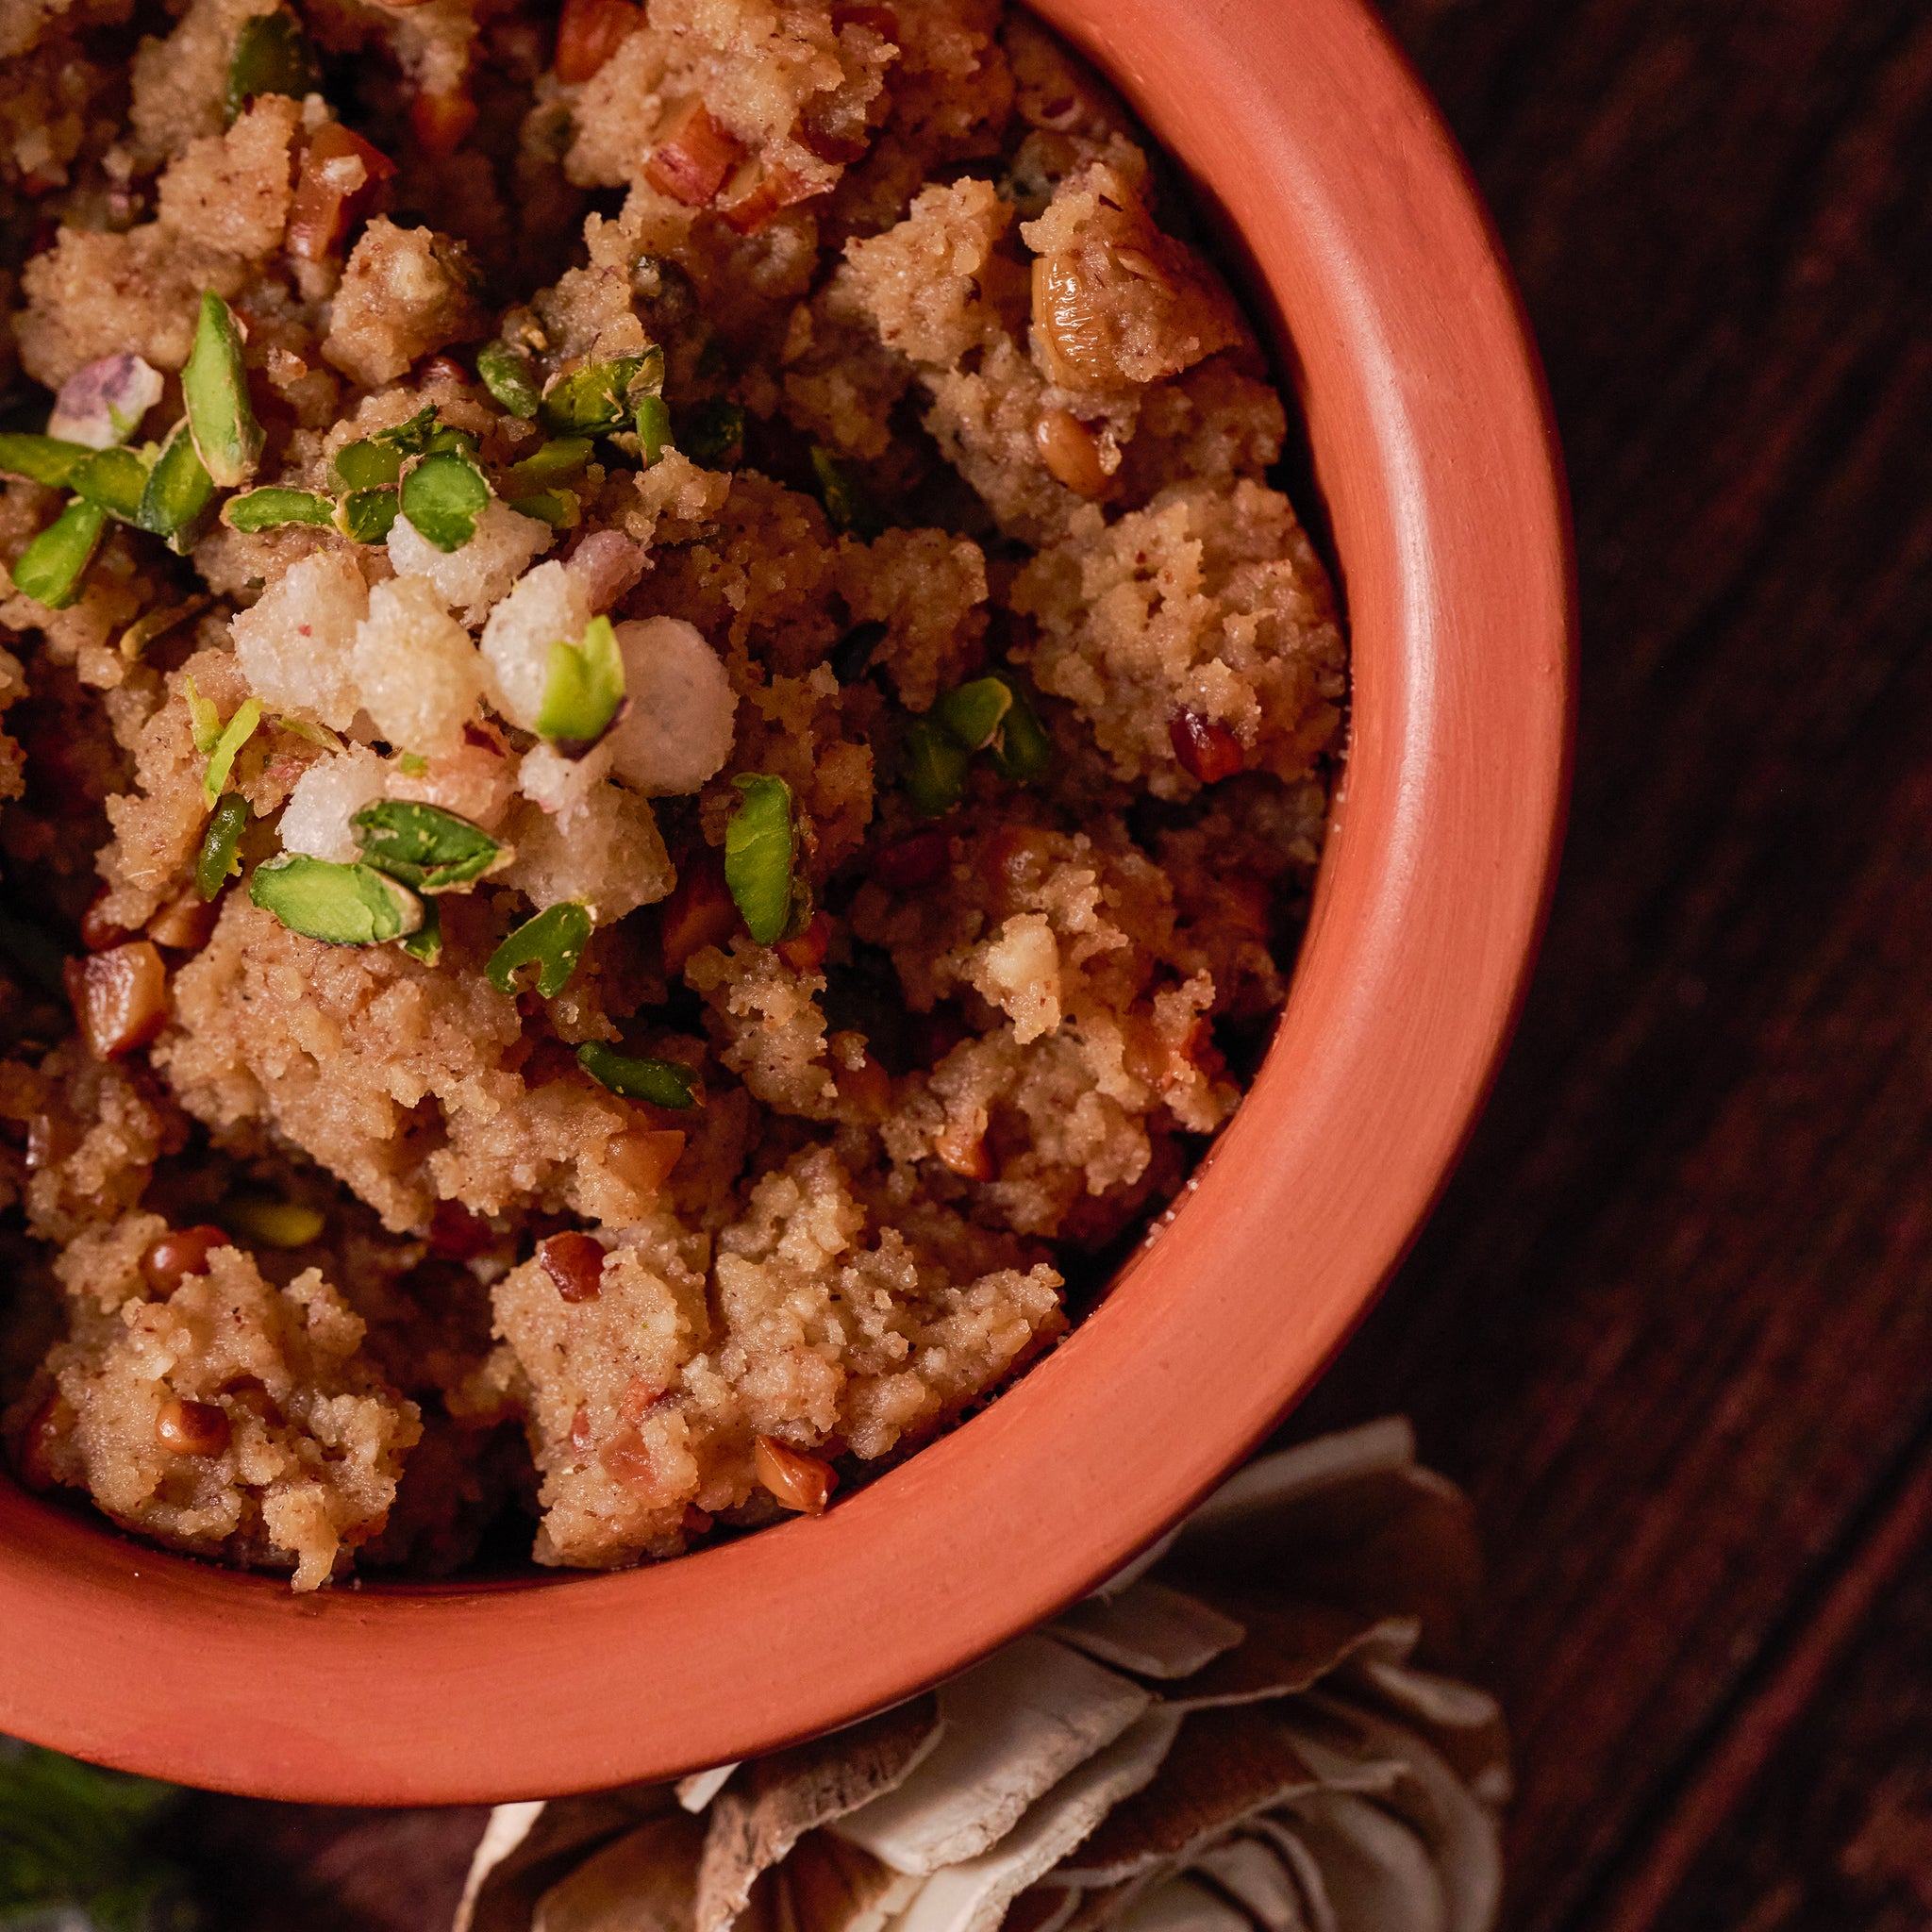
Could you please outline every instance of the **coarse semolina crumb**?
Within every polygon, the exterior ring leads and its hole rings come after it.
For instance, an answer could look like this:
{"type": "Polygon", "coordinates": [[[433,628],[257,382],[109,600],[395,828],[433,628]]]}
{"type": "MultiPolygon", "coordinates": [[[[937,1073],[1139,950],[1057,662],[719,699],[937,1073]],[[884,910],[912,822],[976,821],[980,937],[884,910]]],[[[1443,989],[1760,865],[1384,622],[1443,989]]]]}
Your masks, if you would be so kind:
{"type": "Polygon", "coordinates": [[[1343,742],[1347,653],[1327,576],[1274,475],[1289,420],[1259,348],[1112,91],[1002,0],[649,0],[631,8],[284,1],[310,49],[297,100],[236,58],[275,0],[12,0],[0,8],[0,194],[33,253],[1,286],[0,358],[117,451],[75,487],[119,478],[100,544],[55,582],[44,539],[69,491],[24,475],[0,482],[0,859],[9,908],[0,974],[0,1253],[25,1257],[0,1354],[6,1443],[25,1481],[78,1490],[136,1535],[316,1588],[358,1567],[445,1575],[515,1517],[537,1562],[590,1570],[660,1558],[814,1501],[760,1474],[782,1449],[836,1500],[992,1397],[1057,1338],[1236,1108],[1291,968],[1343,742]],[[202,507],[161,491],[162,446],[225,471],[202,507]],[[241,387],[201,330],[215,296],[233,321],[241,387]],[[99,415],[103,395],[159,395],[138,425],[99,415]]]}

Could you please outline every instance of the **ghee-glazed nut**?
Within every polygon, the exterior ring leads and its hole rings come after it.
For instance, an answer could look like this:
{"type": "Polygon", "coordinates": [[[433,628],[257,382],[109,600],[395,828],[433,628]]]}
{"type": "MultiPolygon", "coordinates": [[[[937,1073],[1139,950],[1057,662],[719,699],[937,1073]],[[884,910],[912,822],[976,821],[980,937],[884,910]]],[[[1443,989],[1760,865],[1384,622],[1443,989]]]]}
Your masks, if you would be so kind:
{"type": "Polygon", "coordinates": [[[98,1059],[109,1059],[145,1044],[158,1035],[167,1020],[167,974],[159,954],[153,942],[142,940],[121,944],[80,960],[68,959],[63,971],[78,1030],[90,1055],[98,1059]]]}
{"type": "Polygon", "coordinates": [[[56,1388],[37,1406],[14,1441],[14,1465],[22,1482],[32,1491],[44,1491],[57,1486],[59,1478],[53,1461],[54,1451],[75,1419],[72,1407],[56,1388]]]}
{"type": "Polygon", "coordinates": [[[216,920],[219,908],[209,900],[204,899],[197,890],[176,895],[161,908],[147,924],[145,934],[158,944],[178,950],[194,951],[206,944],[216,920]]]}
{"type": "Polygon", "coordinates": [[[141,1269],[147,1285],[158,1295],[172,1294],[184,1278],[208,1273],[210,1254],[218,1247],[233,1244],[224,1229],[207,1224],[169,1232],[150,1244],[142,1257],[141,1269]]]}
{"type": "Polygon", "coordinates": [[[970,1135],[949,1124],[934,1137],[934,1153],[944,1166],[963,1178],[977,1182],[991,1179],[994,1170],[983,1134],[970,1135]]]}
{"type": "Polygon", "coordinates": [[[175,1398],[164,1405],[157,1416],[156,1436],[158,1444],[172,1454],[203,1457],[220,1456],[228,1447],[231,1434],[228,1418],[220,1407],[210,1403],[175,1398]]]}
{"type": "Polygon", "coordinates": [[[1245,755],[1239,738],[1226,726],[1191,710],[1180,710],[1170,720],[1170,739],[1177,759],[1193,777],[1203,784],[1212,784],[1239,774],[1244,768],[1245,755]]]}
{"type": "Polygon", "coordinates": [[[1035,333],[1051,379],[1065,388],[1112,393],[1133,387],[1119,368],[1096,278],[1080,252],[1069,251],[1036,258],[1031,270],[1031,308],[1035,333]]]}
{"type": "Polygon", "coordinates": [[[124,942],[132,936],[127,929],[112,922],[104,910],[108,889],[103,888],[85,910],[80,921],[80,935],[83,945],[92,953],[107,950],[124,942]]]}
{"type": "Polygon", "coordinates": [[[822,1515],[837,1484],[837,1474],[826,1461],[800,1451],[770,1436],[758,1434],[755,1442],[755,1468],[758,1480],[782,1506],[802,1514],[822,1515]]]}
{"type": "Polygon", "coordinates": [[[605,1147],[604,1164],[628,1187],[643,1196],[661,1191],[684,1152],[687,1137],[681,1130],[632,1128],[614,1134],[605,1147]]]}
{"type": "Polygon", "coordinates": [[[568,1231],[550,1237],[539,1244],[536,1257],[566,1303],[579,1304],[598,1298],[606,1252],[593,1237],[580,1231],[568,1231]]]}
{"type": "Polygon", "coordinates": [[[702,206],[712,199],[741,158],[742,151],[736,141],[715,122],[703,102],[693,96],[671,110],[644,165],[645,179],[658,191],[688,206],[702,206]]]}
{"type": "Polygon", "coordinates": [[[1106,491],[1108,480],[1095,439],[1088,427],[1067,410],[1056,408],[1042,412],[1035,426],[1035,441],[1047,469],[1058,480],[1083,497],[1095,498],[1106,491]]]}
{"type": "Polygon", "coordinates": [[[718,855],[708,850],[682,863],[676,886],[663,906],[660,931],[665,968],[672,974],[680,974],[692,955],[707,946],[724,944],[737,927],[739,914],[725,883],[718,855]]]}

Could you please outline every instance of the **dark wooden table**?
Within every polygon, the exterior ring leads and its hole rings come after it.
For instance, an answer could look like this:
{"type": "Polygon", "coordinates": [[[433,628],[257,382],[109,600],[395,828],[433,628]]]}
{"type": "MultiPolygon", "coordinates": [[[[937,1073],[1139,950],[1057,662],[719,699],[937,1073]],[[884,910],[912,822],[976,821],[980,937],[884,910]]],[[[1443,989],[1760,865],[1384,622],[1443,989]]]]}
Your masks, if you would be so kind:
{"type": "MultiPolygon", "coordinates": [[[[1396,0],[1391,19],[1465,144],[1516,265],[1546,358],[1575,492],[1586,658],[1574,812],[1555,918],[1518,1041],[1470,1155],[1397,1283],[1296,1421],[1300,1431],[1407,1408],[1428,1457],[1472,1490],[1493,1557],[1483,1674],[1506,1698],[1521,1752],[1508,1924],[1522,1932],[1847,1932],[1932,1924],[1932,12],[1924,0],[1396,0]]],[[[445,1919],[479,1814],[324,1813],[208,1800],[196,1819],[204,1860],[265,1924],[437,1928],[445,1919]]]]}

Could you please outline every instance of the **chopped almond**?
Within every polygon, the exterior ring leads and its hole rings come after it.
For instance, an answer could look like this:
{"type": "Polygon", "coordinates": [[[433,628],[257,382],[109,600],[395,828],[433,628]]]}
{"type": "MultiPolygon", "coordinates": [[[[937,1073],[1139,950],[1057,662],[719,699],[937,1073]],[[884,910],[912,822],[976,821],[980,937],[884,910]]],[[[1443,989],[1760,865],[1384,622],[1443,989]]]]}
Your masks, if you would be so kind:
{"type": "Polygon", "coordinates": [[[683,863],[675,891],[664,903],[660,930],[665,969],[671,975],[680,974],[692,955],[707,946],[724,944],[736,929],[740,917],[724,880],[718,856],[707,849],[683,863]]]}
{"type": "Polygon", "coordinates": [[[994,1170],[983,1133],[972,1135],[950,1124],[934,1137],[934,1153],[944,1166],[963,1178],[976,1182],[982,1182],[992,1178],[994,1170]]]}
{"type": "Polygon", "coordinates": [[[755,1442],[755,1467],[758,1480],[782,1506],[802,1514],[822,1515],[837,1484],[837,1474],[827,1462],[800,1451],[769,1435],[758,1434],[755,1442]]]}
{"type": "Polygon", "coordinates": [[[682,1130],[632,1128],[614,1134],[607,1144],[604,1157],[606,1166],[626,1185],[641,1195],[655,1194],[662,1190],[685,1151],[686,1136],[682,1130]]]}
{"type": "Polygon", "coordinates": [[[212,930],[219,910],[217,903],[203,899],[198,891],[191,890],[171,900],[149,921],[146,928],[147,936],[158,943],[176,950],[194,951],[205,945],[212,930]]]}
{"type": "Polygon", "coordinates": [[[217,1226],[203,1224],[171,1231],[156,1240],[143,1253],[141,1263],[142,1276],[156,1294],[171,1295],[184,1278],[208,1273],[212,1251],[231,1243],[229,1235],[217,1226]]]}
{"type": "Polygon", "coordinates": [[[643,25],[642,9],[625,0],[565,0],[559,22],[555,64],[556,79],[567,85],[580,84],[592,78],[629,33],[643,25]]]}
{"type": "Polygon", "coordinates": [[[646,160],[643,175],[653,188],[688,206],[704,206],[712,200],[742,156],[738,142],[715,122],[702,101],[692,98],[673,108],[664,123],[664,129],[646,160]]]}
{"type": "Polygon", "coordinates": [[[377,186],[396,174],[395,165],[370,142],[333,121],[317,129],[304,152],[286,232],[286,250],[291,257],[320,261],[341,243],[354,221],[363,213],[377,186]]]}
{"type": "Polygon", "coordinates": [[[159,1033],[167,1019],[167,972],[158,950],[150,941],[142,940],[125,943],[81,960],[70,959],[63,966],[67,988],[83,1042],[93,1058],[114,1058],[150,1041],[159,1033]]]}
{"type": "Polygon", "coordinates": [[[825,192],[822,185],[806,179],[788,169],[753,159],[740,166],[725,186],[718,203],[718,214],[736,232],[745,236],[759,231],[780,210],[825,192]]]}

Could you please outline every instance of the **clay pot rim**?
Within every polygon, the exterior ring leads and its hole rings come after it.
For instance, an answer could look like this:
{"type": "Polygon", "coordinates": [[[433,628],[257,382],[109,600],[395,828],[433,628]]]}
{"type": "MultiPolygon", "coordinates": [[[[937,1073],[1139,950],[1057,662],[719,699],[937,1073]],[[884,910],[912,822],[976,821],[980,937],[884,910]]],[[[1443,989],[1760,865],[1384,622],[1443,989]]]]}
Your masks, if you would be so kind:
{"type": "Polygon", "coordinates": [[[524,1585],[334,1589],[312,1596],[149,1549],[0,1484],[0,1731],[161,1777],[313,1803],[441,1804],[558,1794],[730,1760],[847,1721],[949,1674],[1081,1594],[1151,1541],[1264,1436],[1360,1318],[1430,1208],[1474,1121],[1514,1018],[1547,903],[1567,789],[1574,598],[1560,464],[1535,356],[1463,163],[1405,65],[1361,0],[1228,0],[1209,12],[1147,0],[1041,0],[1041,12],[1096,58],[1242,240],[1257,310],[1270,303],[1291,326],[1316,463],[1347,581],[1356,658],[1352,761],[1289,1008],[1260,1078],[1166,1227],[1070,1340],[983,1413],[830,1512],[651,1570],[524,1585]]]}

